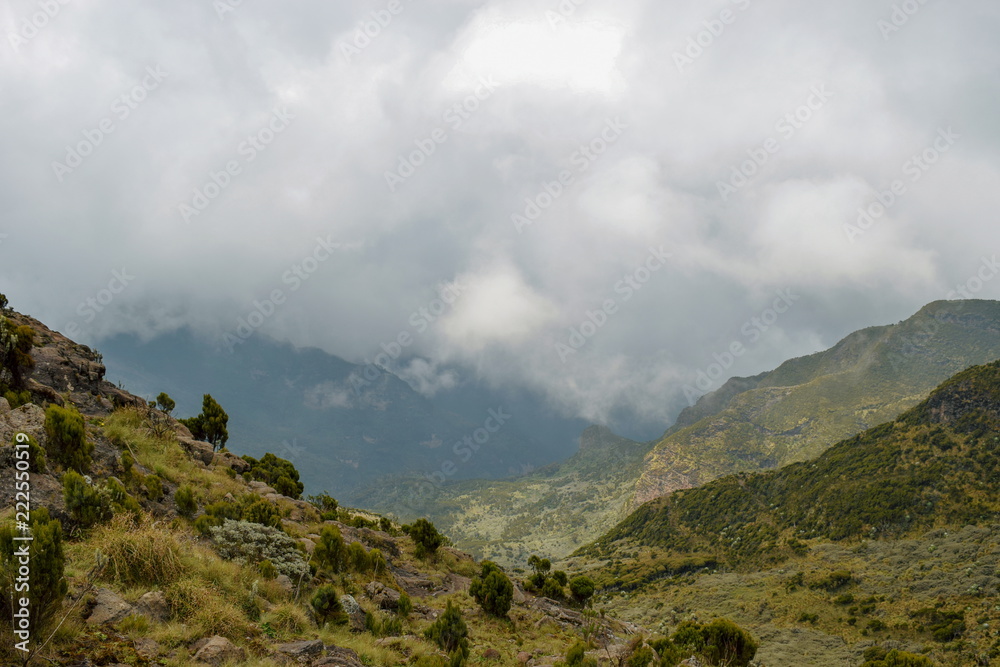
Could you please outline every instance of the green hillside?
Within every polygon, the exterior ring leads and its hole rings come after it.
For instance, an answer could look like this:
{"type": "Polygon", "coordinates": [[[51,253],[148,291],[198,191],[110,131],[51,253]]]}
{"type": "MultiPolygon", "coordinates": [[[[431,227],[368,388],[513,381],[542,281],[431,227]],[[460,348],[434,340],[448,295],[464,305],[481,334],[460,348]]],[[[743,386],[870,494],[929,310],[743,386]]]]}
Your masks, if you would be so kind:
{"type": "Polygon", "coordinates": [[[807,662],[794,658],[766,664],[833,664],[834,655],[851,655],[846,646],[869,638],[905,642],[934,655],[937,664],[989,664],[1000,655],[1000,643],[993,629],[1000,620],[1000,606],[995,602],[1000,584],[1000,435],[1000,365],[999,361],[965,370],[944,382],[925,400],[896,419],[839,442],[811,462],[794,463],[775,471],[735,474],[646,503],[602,538],[577,552],[569,562],[573,567],[587,569],[605,591],[605,602],[633,620],[651,624],[675,622],[691,611],[728,615],[763,635],[781,636],[791,627],[817,633],[816,647],[785,647],[790,656],[799,650],[827,656],[828,662],[807,662]],[[820,635],[838,640],[823,649],[820,635]]]}
{"type": "Polygon", "coordinates": [[[1000,358],[1000,303],[993,301],[934,301],[900,324],[863,329],[848,336],[828,350],[788,361],[773,371],[750,378],[736,378],[683,412],[676,423],[648,454],[631,507],[679,489],[695,487],[725,474],[771,468],[816,457],[836,441],[893,418],[923,400],[936,385],[964,368],[1000,358]]]}
{"type": "Polygon", "coordinates": [[[478,556],[511,565],[523,565],[531,554],[556,555],[568,553],[607,531],[625,516],[625,506],[631,495],[649,444],[635,442],[614,435],[607,428],[592,426],[581,435],[579,452],[565,462],[548,466],[528,475],[510,480],[472,480],[437,487],[425,481],[410,480],[385,485],[377,494],[361,499],[363,505],[398,514],[404,519],[428,515],[463,548],[478,556]]]}

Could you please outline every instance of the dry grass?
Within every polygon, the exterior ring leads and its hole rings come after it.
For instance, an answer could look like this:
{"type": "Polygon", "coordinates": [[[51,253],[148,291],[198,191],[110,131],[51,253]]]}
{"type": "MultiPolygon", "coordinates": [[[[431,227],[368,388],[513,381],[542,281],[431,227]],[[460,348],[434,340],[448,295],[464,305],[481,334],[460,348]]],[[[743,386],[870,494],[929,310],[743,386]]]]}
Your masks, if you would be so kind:
{"type": "Polygon", "coordinates": [[[131,514],[120,514],[107,524],[95,530],[91,539],[108,561],[101,575],[104,579],[128,586],[144,585],[161,586],[174,582],[183,572],[181,560],[182,545],[174,531],[153,521],[149,515],[143,515],[137,519],[131,514]]]}

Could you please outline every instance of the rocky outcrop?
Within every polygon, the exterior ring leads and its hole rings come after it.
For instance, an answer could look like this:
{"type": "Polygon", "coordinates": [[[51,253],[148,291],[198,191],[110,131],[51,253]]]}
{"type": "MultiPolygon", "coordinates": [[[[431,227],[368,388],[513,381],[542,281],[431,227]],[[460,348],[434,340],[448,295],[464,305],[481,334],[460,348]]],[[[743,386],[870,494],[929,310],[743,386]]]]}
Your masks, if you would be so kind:
{"type": "Polygon", "coordinates": [[[91,625],[101,625],[107,623],[116,623],[134,612],[133,607],[127,602],[115,593],[107,589],[102,588],[97,590],[95,604],[86,622],[91,625]]]}
{"type": "Polygon", "coordinates": [[[275,647],[276,652],[300,664],[307,664],[320,657],[324,650],[324,645],[322,640],[313,640],[299,641],[282,644],[275,647]]]}
{"type": "Polygon", "coordinates": [[[219,636],[214,636],[206,640],[202,640],[195,644],[197,649],[194,655],[194,661],[218,667],[227,662],[239,662],[245,660],[246,654],[244,649],[233,644],[226,638],[219,636]]]}
{"type": "Polygon", "coordinates": [[[135,613],[144,616],[154,623],[164,623],[168,621],[170,617],[170,606],[163,592],[159,591],[152,591],[141,596],[135,605],[135,613]]]}

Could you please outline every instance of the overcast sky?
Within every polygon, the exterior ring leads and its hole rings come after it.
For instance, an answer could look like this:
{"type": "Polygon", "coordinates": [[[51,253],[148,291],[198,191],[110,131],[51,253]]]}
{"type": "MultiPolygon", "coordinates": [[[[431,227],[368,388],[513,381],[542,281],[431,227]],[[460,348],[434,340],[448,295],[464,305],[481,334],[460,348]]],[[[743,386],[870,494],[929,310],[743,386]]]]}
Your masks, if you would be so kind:
{"type": "Polygon", "coordinates": [[[0,288],[15,307],[88,344],[122,331],[148,336],[189,325],[213,339],[254,331],[364,362],[402,336],[400,374],[427,393],[471,375],[543,391],[563,411],[599,422],[614,417],[669,423],[686,386],[739,350],[724,375],[755,373],[829,346],[855,328],[898,321],[968,282],[975,298],[1000,297],[1000,279],[977,281],[977,272],[997,251],[1000,198],[1000,5],[994,1],[890,0],[659,2],[644,0],[370,1],[150,0],[8,0],[0,4],[0,288]]]}

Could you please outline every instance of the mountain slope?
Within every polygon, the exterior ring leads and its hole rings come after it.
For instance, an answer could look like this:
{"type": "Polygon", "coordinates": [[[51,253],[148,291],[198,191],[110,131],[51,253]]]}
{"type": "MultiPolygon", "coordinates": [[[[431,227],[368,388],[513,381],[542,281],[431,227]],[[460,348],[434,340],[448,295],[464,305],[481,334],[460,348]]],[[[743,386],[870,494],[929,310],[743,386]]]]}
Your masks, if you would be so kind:
{"type": "Polygon", "coordinates": [[[440,487],[425,480],[397,480],[392,489],[360,500],[363,505],[398,514],[404,519],[427,515],[463,548],[478,556],[505,564],[522,566],[531,554],[555,555],[568,553],[611,528],[624,517],[625,504],[631,495],[644,456],[649,450],[649,444],[635,442],[616,436],[604,427],[592,426],[581,435],[579,452],[565,462],[548,466],[532,473],[512,480],[469,480],[440,487]]]}
{"type": "Polygon", "coordinates": [[[826,351],[788,361],[772,371],[749,378],[734,378],[684,411],[647,456],[631,507],[679,489],[694,487],[728,473],[772,468],[814,458],[836,441],[890,419],[920,402],[934,386],[961,369],[1000,357],[1000,302],[974,300],[931,303],[907,320],[896,325],[873,327],[853,333],[826,351]]]}

